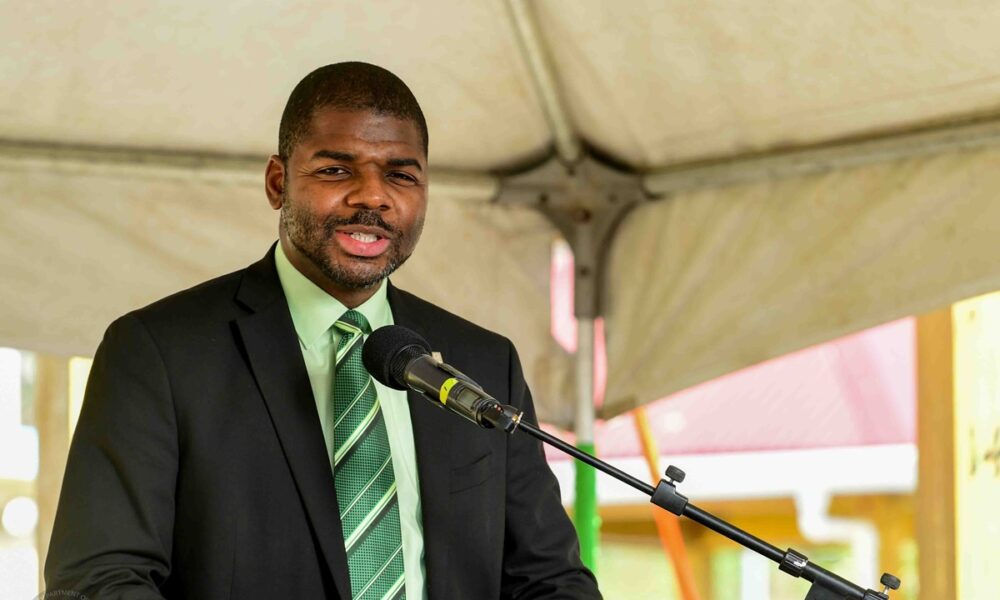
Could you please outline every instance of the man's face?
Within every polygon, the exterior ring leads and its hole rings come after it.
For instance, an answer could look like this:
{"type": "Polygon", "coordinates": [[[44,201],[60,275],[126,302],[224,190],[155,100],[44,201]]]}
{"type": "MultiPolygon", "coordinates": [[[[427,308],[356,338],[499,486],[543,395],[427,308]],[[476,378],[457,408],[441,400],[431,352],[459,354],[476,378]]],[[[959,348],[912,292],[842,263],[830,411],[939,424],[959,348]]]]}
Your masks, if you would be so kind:
{"type": "Polygon", "coordinates": [[[374,291],[376,284],[389,275],[411,255],[420,236],[426,210],[427,178],[426,158],[418,129],[411,121],[371,112],[321,109],[314,114],[310,131],[294,149],[285,166],[274,156],[268,166],[267,187],[272,206],[281,209],[280,223],[283,247],[294,265],[318,285],[333,295],[366,298],[374,291]]]}

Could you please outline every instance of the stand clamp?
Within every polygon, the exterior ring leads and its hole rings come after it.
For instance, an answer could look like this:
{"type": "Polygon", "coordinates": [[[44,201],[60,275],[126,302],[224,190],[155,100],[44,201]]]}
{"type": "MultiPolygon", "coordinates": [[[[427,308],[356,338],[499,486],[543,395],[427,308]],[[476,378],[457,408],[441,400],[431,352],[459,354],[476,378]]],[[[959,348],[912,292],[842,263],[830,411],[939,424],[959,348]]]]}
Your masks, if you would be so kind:
{"type": "Polygon", "coordinates": [[[678,516],[684,516],[684,510],[689,502],[687,497],[679,493],[676,488],[676,485],[684,481],[685,475],[684,471],[675,466],[671,465],[666,472],[666,478],[661,480],[653,493],[651,500],[652,503],[678,516]]]}
{"type": "Polygon", "coordinates": [[[867,590],[863,600],[888,600],[889,596],[890,590],[898,590],[901,582],[898,578],[888,573],[883,573],[880,579],[880,583],[884,586],[882,592],[876,592],[873,590],[867,590]]]}
{"type": "Polygon", "coordinates": [[[808,558],[804,555],[791,548],[789,548],[785,553],[779,565],[778,569],[795,577],[801,577],[808,563],[808,558]]]}

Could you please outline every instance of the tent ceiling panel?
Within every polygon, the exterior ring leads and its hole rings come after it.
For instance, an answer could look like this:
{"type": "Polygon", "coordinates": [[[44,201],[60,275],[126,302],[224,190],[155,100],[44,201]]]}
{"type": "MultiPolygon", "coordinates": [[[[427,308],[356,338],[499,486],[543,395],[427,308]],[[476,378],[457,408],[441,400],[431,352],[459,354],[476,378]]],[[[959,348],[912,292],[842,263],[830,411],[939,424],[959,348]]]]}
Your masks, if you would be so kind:
{"type": "Polygon", "coordinates": [[[654,0],[620,2],[553,0],[534,4],[571,114],[583,136],[619,159],[641,168],[652,168],[710,157],[728,156],[901,128],[997,110],[1000,93],[1000,14],[990,2],[938,0],[904,3],[855,0],[806,6],[796,0],[764,2],[665,2],[654,0]]]}
{"type": "MultiPolygon", "coordinates": [[[[267,154],[274,150],[278,116],[290,87],[308,70],[324,63],[357,58],[383,64],[407,80],[422,101],[430,122],[434,164],[453,168],[484,169],[509,165],[541,153],[552,141],[504,2],[384,1],[373,11],[369,2],[340,2],[336,7],[255,3],[245,0],[212,3],[155,1],[69,8],[52,0],[16,4],[0,0],[16,18],[0,21],[0,66],[7,92],[0,97],[0,137],[73,143],[181,149],[242,154],[267,154]]],[[[588,140],[638,168],[656,168],[694,160],[799,145],[994,112],[999,94],[1000,14],[983,0],[933,1],[905,4],[850,0],[807,11],[795,0],[769,2],[685,3],[639,0],[624,2],[549,0],[531,4],[574,124],[588,140]]]]}
{"type": "Polygon", "coordinates": [[[604,410],[608,417],[693,385],[802,348],[907,315],[923,313],[958,300],[1000,288],[1000,207],[995,195],[1000,186],[1000,150],[996,149],[896,162],[807,177],[694,192],[637,208],[626,220],[611,253],[607,340],[609,376],[604,410]]]}
{"type": "Polygon", "coordinates": [[[0,323],[0,344],[61,354],[92,355],[106,326],[119,315],[183,288],[236,269],[260,257],[275,237],[275,220],[265,201],[253,201],[261,192],[237,185],[199,185],[181,180],[138,180],[107,173],[94,175],[66,173],[54,168],[48,170],[0,171],[0,199],[4,215],[0,222],[0,269],[7,284],[0,289],[5,314],[0,323]]]}
{"type": "MultiPolygon", "coordinates": [[[[197,166],[178,179],[108,163],[88,172],[88,147],[156,148],[194,153],[214,151],[216,163],[273,152],[279,115],[289,90],[302,75],[319,64],[356,58],[393,69],[411,85],[429,117],[433,166],[482,171],[512,164],[546,151],[552,140],[504,0],[458,3],[445,0],[274,4],[237,0],[215,3],[188,0],[103,4],[0,0],[0,39],[0,139],[78,145],[71,170],[59,164],[58,147],[27,160],[0,160],[0,268],[6,285],[0,287],[0,343],[55,352],[90,353],[109,320],[134,307],[257,258],[274,237],[274,221],[255,182],[226,175],[214,180],[197,166]]],[[[1000,205],[991,193],[1000,187],[999,150],[980,150],[729,188],[687,192],[638,209],[624,225],[610,260],[608,414],[792,350],[999,286],[1000,205]]],[[[986,0],[895,3],[855,0],[804,7],[793,0],[709,3],[540,0],[530,5],[571,119],[586,140],[641,170],[988,115],[1000,110],[1000,13],[986,0]]],[[[480,202],[493,182],[472,178],[468,194],[442,195],[435,186],[422,247],[396,279],[398,284],[515,339],[544,416],[564,424],[568,416],[568,361],[548,335],[548,262],[553,231],[536,213],[480,202]]],[[[139,153],[136,163],[159,154],[139,153]]]]}
{"type": "Polygon", "coordinates": [[[73,4],[49,0],[28,3],[3,1],[0,10],[19,17],[0,20],[0,63],[5,93],[0,96],[0,137],[88,144],[185,149],[243,154],[270,154],[276,147],[278,119],[291,88],[306,73],[320,65],[343,60],[363,60],[383,65],[403,77],[421,100],[429,122],[433,163],[456,168],[491,168],[537,154],[549,144],[549,135],[502,2],[380,1],[376,12],[368,2],[339,2],[334,5],[267,3],[240,0],[223,2],[167,1],[73,4]]]}

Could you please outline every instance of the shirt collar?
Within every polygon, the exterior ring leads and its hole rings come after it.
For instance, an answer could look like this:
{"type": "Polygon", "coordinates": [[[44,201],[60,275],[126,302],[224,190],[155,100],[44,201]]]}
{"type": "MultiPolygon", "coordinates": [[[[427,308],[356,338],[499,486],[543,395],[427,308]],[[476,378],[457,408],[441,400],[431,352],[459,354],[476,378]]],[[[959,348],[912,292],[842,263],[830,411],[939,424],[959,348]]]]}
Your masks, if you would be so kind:
{"type": "MultiPolygon", "coordinates": [[[[296,332],[303,346],[308,350],[322,340],[329,329],[348,309],[338,300],[313,283],[292,265],[283,251],[282,246],[278,242],[275,252],[275,264],[280,283],[286,297],[296,332]]],[[[387,286],[383,280],[374,295],[355,309],[366,317],[373,330],[383,326],[392,324],[392,316],[387,297],[387,286]]]]}

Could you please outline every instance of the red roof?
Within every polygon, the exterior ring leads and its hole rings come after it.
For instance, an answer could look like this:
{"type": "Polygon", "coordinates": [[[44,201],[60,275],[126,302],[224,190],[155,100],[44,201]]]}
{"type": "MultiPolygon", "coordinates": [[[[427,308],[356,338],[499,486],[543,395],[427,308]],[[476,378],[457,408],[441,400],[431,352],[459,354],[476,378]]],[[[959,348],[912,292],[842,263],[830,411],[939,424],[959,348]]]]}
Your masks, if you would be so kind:
{"type": "MultiPolygon", "coordinates": [[[[815,448],[915,442],[916,401],[915,320],[908,317],[755,365],[652,402],[645,407],[662,455],[815,448]]],[[[555,246],[552,270],[552,335],[570,351],[576,350],[575,322],[572,316],[572,256],[565,247],[555,246]]],[[[597,453],[604,457],[642,456],[641,448],[630,413],[595,425],[597,453]]],[[[603,324],[599,320],[596,327],[595,388],[602,391],[605,378],[603,324]]],[[[549,458],[561,458],[561,452],[546,448],[549,458]]],[[[548,428],[562,437],[573,440],[570,433],[548,428]]]]}

